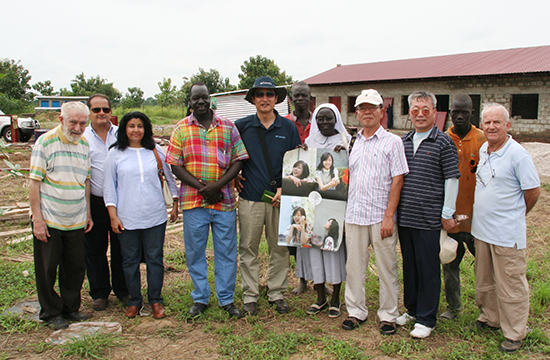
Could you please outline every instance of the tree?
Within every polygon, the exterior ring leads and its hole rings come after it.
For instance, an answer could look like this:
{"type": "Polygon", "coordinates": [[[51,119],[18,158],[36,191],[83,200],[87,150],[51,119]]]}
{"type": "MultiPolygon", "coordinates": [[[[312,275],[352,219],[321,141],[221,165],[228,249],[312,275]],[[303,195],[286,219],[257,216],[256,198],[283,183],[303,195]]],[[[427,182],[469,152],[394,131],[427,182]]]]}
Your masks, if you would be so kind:
{"type": "Polygon", "coordinates": [[[120,105],[124,108],[137,108],[141,107],[144,102],[144,101],[143,97],[144,93],[142,89],[138,87],[130,87],[129,86],[128,91],[122,99],[120,103],[120,105]]]}
{"type": "Polygon", "coordinates": [[[44,96],[56,95],[59,93],[55,91],[52,85],[50,80],[47,80],[43,82],[38,82],[32,85],[32,88],[39,93],[44,96]]]}
{"type": "Polygon", "coordinates": [[[209,71],[205,71],[204,69],[199,67],[199,72],[193,75],[188,79],[187,77],[183,77],[184,83],[180,90],[182,92],[184,104],[188,104],[189,100],[189,91],[192,84],[198,82],[202,82],[206,85],[208,89],[210,94],[215,94],[215,93],[232,91],[237,90],[237,86],[230,84],[229,78],[225,78],[220,74],[218,70],[214,69],[210,69],[209,71]]]}
{"type": "Polygon", "coordinates": [[[83,72],[80,74],[76,75],[74,80],[71,80],[71,90],[65,89],[65,88],[60,91],[61,95],[71,96],[89,96],[98,93],[103,94],[110,98],[114,106],[118,105],[123,95],[113,86],[113,83],[109,83],[108,80],[102,78],[98,75],[87,80],[83,72]]]}
{"type": "Polygon", "coordinates": [[[28,70],[24,68],[20,61],[15,62],[15,60],[3,59],[0,62],[0,107],[6,114],[16,114],[25,110],[30,104],[34,97],[33,93],[29,91],[31,87],[29,84],[31,77],[28,70]]]}
{"type": "Polygon", "coordinates": [[[239,89],[248,89],[252,87],[256,78],[263,76],[270,76],[278,86],[292,84],[293,80],[291,76],[287,76],[285,71],[281,71],[279,67],[275,64],[274,60],[268,59],[258,54],[256,57],[250,57],[249,60],[245,60],[241,68],[242,73],[238,75],[240,80],[239,85],[239,89]]]}
{"type": "Polygon", "coordinates": [[[173,85],[172,86],[172,82],[171,78],[163,78],[163,80],[157,83],[161,92],[159,94],[155,94],[155,97],[161,106],[161,113],[163,116],[163,111],[164,107],[174,103],[176,99],[177,86],[173,85]]]}

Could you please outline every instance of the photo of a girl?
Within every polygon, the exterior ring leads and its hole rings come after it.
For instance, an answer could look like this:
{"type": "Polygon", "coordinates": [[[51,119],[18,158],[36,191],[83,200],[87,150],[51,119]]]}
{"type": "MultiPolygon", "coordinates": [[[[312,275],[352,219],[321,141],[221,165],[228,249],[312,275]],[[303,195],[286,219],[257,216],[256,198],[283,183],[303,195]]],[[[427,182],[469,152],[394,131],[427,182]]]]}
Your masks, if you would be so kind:
{"type": "Polygon", "coordinates": [[[337,185],[340,184],[339,175],[338,170],[334,166],[334,157],[329,153],[327,152],[322,154],[321,158],[316,170],[316,180],[318,184],[320,191],[335,190],[337,185]]]}
{"type": "Polygon", "coordinates": [[[314,179],[313,181],[313,176],[310,176],[310,169],[308,164],[303,160],[297,160],[292,167],[292,171],[284,175],[282,183],[283,191],[285,195],[296,196],[307,196],[311,191],[315,190],[316,185],[314,179]]]}
{"type": "Polygon", "coordinates": [[[292,215],[291,224],[288,228],[286,236],[286,241],[288,245],[300,245],[303,247],[311,247],[310,241],[312,236],[312,228],[311,224],[307,223],[306,212],[303,207],[297,207],[293,210],[292,215]]]}
{"type": "Polygon", "coordinates": [[[324,227],[326,231],[324,240],[322,250],[334,251],[338,244],[337,243],[339,236],[339,225],[335,218],[331,218],[325,223],[324,227]]]}

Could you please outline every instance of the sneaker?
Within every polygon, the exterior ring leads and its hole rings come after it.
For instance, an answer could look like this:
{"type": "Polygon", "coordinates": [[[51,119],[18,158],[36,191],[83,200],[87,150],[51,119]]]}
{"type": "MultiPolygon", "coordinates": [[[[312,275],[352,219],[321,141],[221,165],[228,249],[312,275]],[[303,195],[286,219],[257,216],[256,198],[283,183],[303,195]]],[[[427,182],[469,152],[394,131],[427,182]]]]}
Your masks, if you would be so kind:
{"type": "Polygon", "coordinates": [[[440,319],[443,320],[454,320],[457,316],[456,312],[449,310],[446,311],[440,315],[440,319]]]}
{"type": "Polygon", "coordinates": [[[345,320],[344,320],[342,324],[342,328],[345,330],[354,330],[360,327],[360,325],[364,323],[367,319],[363,320],[358,319],[350,316],[345,320]]]}
{"type": "Polygon", "coordinates": [[[413,321],[416,319],[407,313],[404,313],[404,314],[398,317],[397,316],[396,323],[397,325],[402,326],[406,325],[408,321],[413,321]]]}
{"type": "Polygon", "coordinates": [[[329,305],[327,300],[325,300],[325,302],[321,305],[320,305],[316,303],[312,304],[306,311],[307,314],[311,315],[315,315],[326,309],[329,305]]]}
{"type": "Polygon", "coordinates": [[[428,327],[419,323],[414,324],[414,329],[410,332],[410,336],[414,338],[421,339],[429,337],[431,333],[433,330],[433,328],[428,327]]]}
{"type": "Polygon", "coordinates": [[[336,318],[340,316],[341,314],[341,304],[338,304],[338,306],[330,306],[329,309],[328,317],[331,318],[336,318]]]}
{"type": "Polygon", "coordinates": [[[251,302],[244,304],[243,309],[244,316],[256,316],[257,314],[257,303],[255,302],[251,302]]]}
{"type": "Polygon", "coordinates": [[[61,315],[57,315],[57,316],[45,320],[46,324],[50,326],[55,330],[65,329],[68,328],[68,324],[66,320],[61,315]]]}
{"type": "Polygon", "coordinates": [[[275,305],[276,307],[276,311],[280,314],[288,313],[289,311],[289,306],[285,299],[280,299],[273,301],[269,301],[270,306],[271,305],[275,305]]]}
{"type": "Polygon", "coordinates": [[[384,321],[383,320],[380,324],[380,333],[383,335],[394,335],[396,332],[396,327],[395,323],[384,321]]]}
{"type": "Polygon", "coordinates": [[[519,349],[522,345],[523,340],[514,341],[509,339],[505,339],[505,341],[501,343],[499,349],[504,352],[509,353],[513,352],[519,349]]]}
{"type": "Polygon", "coordinates": [[[92,303],[92,307],[94,311],[105,311],[108,305],[108,299],[106,298],[97,298],[99,299],[94,299],[92,303]]]}

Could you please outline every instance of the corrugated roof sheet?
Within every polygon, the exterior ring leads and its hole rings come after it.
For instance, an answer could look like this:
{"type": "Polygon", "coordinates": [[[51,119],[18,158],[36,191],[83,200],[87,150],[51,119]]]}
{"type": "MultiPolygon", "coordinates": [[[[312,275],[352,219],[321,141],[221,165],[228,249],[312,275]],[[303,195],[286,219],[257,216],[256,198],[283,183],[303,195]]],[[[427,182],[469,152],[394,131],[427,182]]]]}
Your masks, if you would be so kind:
{"type": "MultiPolygon", "coordinates": [[[[215,112],[216,114],[232,121],[235,121],[243,117],[256,113],[256,107],[244,99],[248,90],[241,90],[237,91],[224,93],[212,94],[212,97],[215,97],[217,102],[215,112]]],[[[283,102],[275,105],[275,108],[281,116],[285,116],[289,114],[290,106],[288,95],[283,102]]]]}
{"type": "Polygon", "coordinates": [[[550,46],[521,48],[450,55],[391,61],[339,66],[304,80],[308,85],[358,82],[365,82],[450,77],[509,74],[543,72],[550,72],[550,46]]]}

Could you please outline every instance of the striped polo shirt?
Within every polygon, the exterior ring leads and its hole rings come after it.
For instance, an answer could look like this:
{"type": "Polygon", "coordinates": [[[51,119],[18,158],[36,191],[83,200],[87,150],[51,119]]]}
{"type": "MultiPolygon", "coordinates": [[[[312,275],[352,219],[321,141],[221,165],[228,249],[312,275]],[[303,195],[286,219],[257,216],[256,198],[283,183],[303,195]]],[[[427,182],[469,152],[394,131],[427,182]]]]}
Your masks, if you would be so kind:
{"type": "Polygon", "coordinates": [[[380,127],[370,138],[364,138],[362,129],[358,134],[352,151],[349,160],[350,181],[346,214],[346,223],[367,226],[382,222],[389,201],[389,194],[393,182],[391,178],[408,173],[408,168],[402,141],[397,135],[391,133],[380,127]]]}
{"type": "Polygon", "coordinates": [[[87,206],[85,194],[85,181],[90,178],[91,173],[88,141],[83,135],[77,142],[71,143],[63,134],[61,124],[39,138],[34,147],[31,156],[30,179],[40,181],[40,196],[42,216],[47,226],[61,230],[72,230],[84,228],[86,224],[87,214],[87,206]]]}
{"type": "Polygon", "coordinates": [[[405,148],[405,152],[410,172],[405,176],[398,211],[398,220],[399,226],[409,227],[424,230],[438,230],[442,229],[441,220],[441,215],[444,202],[444,188],[445,180],[451,178],[459,178],[458,160],[456,147],[450,137],[434,126],[428,135],[419,146],[415,155],[413,147],[414,130],[406,134],[402,138],[405,148]]]}

